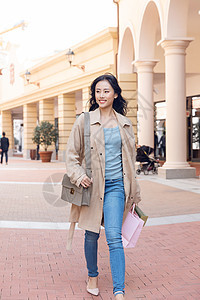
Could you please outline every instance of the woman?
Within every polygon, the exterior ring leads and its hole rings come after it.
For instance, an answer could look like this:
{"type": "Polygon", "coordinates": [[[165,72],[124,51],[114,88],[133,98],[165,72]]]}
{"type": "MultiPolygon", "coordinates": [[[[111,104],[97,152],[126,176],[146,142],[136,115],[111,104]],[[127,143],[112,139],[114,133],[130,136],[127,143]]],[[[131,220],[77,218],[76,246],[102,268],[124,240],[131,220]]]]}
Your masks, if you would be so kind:
{"type": "Polygon", "coordinates": [[[131,207],[133,202],[138,203],[140,200],[140,192],[135,177],[135,141],[131,121],[125,117],[127,105],[121,94],[121,89],[118,84],[117,79],[111,74],[105,74],[95,79],[91,86],[90,113],[90,126],[91,162],[92,178],[86,177],[84,166],[84,144],[83,140],[84,124],[84,114],[78,117],[74,125],[68,141],[67,148],[66,158],[67,173],[70,178],[71,182],[78,186],[81,185],[85,188],[91,187],[91,195],[90,206],[84,206],[80,207],[72,205],[70,216],[70,222],[78,222],[78,225],[85,230],[85,243],[84,247],[88,273],[87,291],[94,295],[99,295],[98,282],[97,249],[101,224],[104,225],[106,237],[110,255],[110,264],[113,282],[113,292],[116,300],[124,299],[125,263],[124,251],[122,243],[121,233],[122,223],[131,207]]]}

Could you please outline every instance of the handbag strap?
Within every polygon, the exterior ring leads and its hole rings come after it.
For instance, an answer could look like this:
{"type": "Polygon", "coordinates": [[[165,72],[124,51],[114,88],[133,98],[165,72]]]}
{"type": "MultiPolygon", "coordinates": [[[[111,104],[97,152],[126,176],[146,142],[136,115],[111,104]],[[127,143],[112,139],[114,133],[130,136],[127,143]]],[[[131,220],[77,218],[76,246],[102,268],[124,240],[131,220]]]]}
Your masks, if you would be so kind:
{"type": "Polygon", "coordinates": [[[90,117],[89,112],[85,112],[84,115],[84,139],[85,157],[86,169],[86,173],[89,178],[91,178],[91,157],[90,140],[90,117]]]}

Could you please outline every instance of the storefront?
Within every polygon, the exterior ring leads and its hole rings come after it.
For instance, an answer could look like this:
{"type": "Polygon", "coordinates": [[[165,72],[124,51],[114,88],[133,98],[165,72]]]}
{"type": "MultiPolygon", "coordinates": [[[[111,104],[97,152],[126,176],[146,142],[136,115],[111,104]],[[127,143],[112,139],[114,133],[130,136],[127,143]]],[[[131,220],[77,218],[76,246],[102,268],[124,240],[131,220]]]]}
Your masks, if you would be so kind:
{"type": "MultiPolygon", "coordinates": [[[[5,69],[4,75],[0,80],[0,84],[2,85],[0,99],[0,107],[2,123],[2,130],[5,130],[10,142],[9,156],[12,156],[16,150],[21,152],[24,158],[29,159],[32,151],[37,148],[32,139],[34,130],[39,121],[48,121],[54,125],[58,129],[59,137],[56,145],[49,146],[48,150],[53,151],[52,159],[58,158],[59,161],[65,161],[66,144],[72,127],[77,116],[83,112],[88,110],[88,101],[90,97],[90,86],[94,78],[105,73],[111,73],[116,74],[116,64],[115,66],[117,47],[117,28],[108,28],[83,41],[72,47],[75,57],[72,65],[66,57],[67,49],[41,61],[36,65],[29,68],[28,72],[24,69],[16,70],[15,75],[16,79],[15,84],[11,85],[9,68],[5,69]],[[18,131],[15,135],[15,123],[18,122],[18,131]],[[27,72],[30,78],[27,81],[27,72]]],[[[133,128],[137,135],[137,100],[135,99],[136,89],[136,74],[123,74],[120,74],[120,85],[122,89],[124,97],[128,99],[128,116],[133,123],[133,128]]],[[[17,53],[14,48],[12,53],[9,56],[9,64],[13,64],[13,57],[15,57],[15,64],[17,67],[17,53]]]]}
{"type": "Polygon", "coordinates": [[[155,113],[154,132],[155,133],[154,140],[155,155],[155,156],[161,160],[165,160],[166,158],[166,147],[165,142],[166,122],[166,102],[164,101],[159,102],[155,103],[154,108],[155,113]]]}
{"type": "Polygon", "coordinates": [[[189,160],[196,162],[194,161],[200,161],[200,95],[196,95],[198,96],[187,97],[187,114],[188,134],[188,152],[189,160]]]}
{"type": "MultiPolygon", "coordinates": [[[[118,68],[119,74],[124,71],[137,74],[138,128],[138,144],[154,146],[154,130],[156,130],[160,140],[165,132],[167,137],[163,137],[164,142],[162,151],[157,149],[158,154],[165,162],[158,172],[159,176],[169,179],[176,178],[186,178],[195,177],[195,168],[191,167],[187,160],[199,161],[199,107],[197,98],[192,97],[191,104],[191,111],[186,111],[186,98],[190,95],[200,95],[199,79],[200,81],[199,56],[200,43],[199,34],[199,6],[198,1],[185,1],[169,0],[163,1],[141,0],[142,1],[131,0],[119,1],[120,20],[119,25],[120,40],[119,47],[119,59],[118,68]],[[163,116],[162,112],[164,108],[157,102],[166,101],[166,116],[163,116]],[[158,116],[155,122],[155,102],[158,116]],[[191,132],[189,135],[186,127],[190,127],[191,132]],[[192,123],[188,126],[187,121],[192,123]]],[[[160,142],[158,147],[161,147],[160,142]]]]}
{"type": "MultiPolygon", "coordinates": [[[[186,109],[187,125],[187,160],[194,162],[200,162],[200,94],[195,96],[187,97],[186,101],[186,105],[187,111],[186,109]]],[[[158,139],[158,143],[156,149],[156,157],[162,160],[166,160],[165,154],[164,147],[162,147],[161,143],[166,131],[166,101],[155,102],[155,123],[154,121],[155,131],[158,139]]]]}

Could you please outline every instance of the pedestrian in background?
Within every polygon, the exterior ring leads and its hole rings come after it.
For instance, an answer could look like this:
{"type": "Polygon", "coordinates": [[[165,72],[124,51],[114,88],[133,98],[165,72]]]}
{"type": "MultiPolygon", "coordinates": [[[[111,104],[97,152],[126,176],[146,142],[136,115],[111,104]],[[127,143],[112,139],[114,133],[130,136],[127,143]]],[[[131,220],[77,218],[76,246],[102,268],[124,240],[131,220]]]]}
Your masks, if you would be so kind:
{"type": "Polygon", "coordinates": [[[3,157],[5,153],[6,163],[7,165],[8,163],[8,152],[7,154],[9,147],[9,139],[6,137],[4,136],[6,135],[4,131],[2,134],[3,136],[0,141],[1,155],[1,165],[3,162],[3,157]]]}
{"type": "Polygon", "coordinates": [[[82,185],[85,188],[91,187],[91,193],[90,206],[80,206],[72,205],[70,215],[70,222],[78,222],[79,227],[85,230],[85,240],[84,249],[88,272],[87,291],[93,295],[99,295],[98,281],[97,251],[101,225],[104,225],[106,237],[110,255],[110,265],[113,283],[113,293],[116,300],[124,299],[125,287],[125,258],[121,235],[122,223],[133,204],[141,201],[139,188],[135,176],[135,140],[131,121],[125,117],[127,105],[121,94],[121,89],[116,78],[111,74],[106,74],[96,78],[91,85],[90,112],[90,128],[91,164],[92,178],[87,177],[84,167],[84,140],[83,136],[84,128],[84,113],[77,118],[73,127],[67,144],[66,161],[67,174],[70,178],[71,182],[78,186],[82,185]]]}
{"type": "Polygon", "coordinates": [[[165,131],[164,129],[163,134],[161,137],[159,142],[161,151],[162,158],[163,156],[165,159],[166,155],[166,140],[165,131]]]}
{"type": "Polygon", "coordinates": [[[154,131],[154,156],[156,159],[157,155],[157,148],[159,143],[158,142],[158,136],[155,130],[154,131]]]}

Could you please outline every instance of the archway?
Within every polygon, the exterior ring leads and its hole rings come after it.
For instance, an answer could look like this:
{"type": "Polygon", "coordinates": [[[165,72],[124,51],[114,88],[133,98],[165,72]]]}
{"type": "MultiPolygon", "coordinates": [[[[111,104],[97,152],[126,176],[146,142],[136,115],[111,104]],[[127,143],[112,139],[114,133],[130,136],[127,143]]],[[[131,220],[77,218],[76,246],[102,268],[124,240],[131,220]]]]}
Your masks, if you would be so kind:
{"type": "Polygon", "coordinates": [[[136,97],[137,93],[136,88],[137,90],[137,77],[136,73],[133,72],[133,67],[132,63],[135,58],[135,49],[134,44],[135,46],[135,40],[132,28],[133,27],[129,26],[125,29],[123,36],[123,37],[119,46],[119,55],[118,64],[119,68],[118,75],[119,80],[122,90],[124,98],[128,101],[128,111],[127,115],[131,120],[133,124],[133,128],[137,139],[137,102],[136,97]]]}
{"type": "Polygon", "coordinates": [[[148,59],[154,59],[155,57],[155,50],[157,46],[157,42],[160,40],[163,35],[163,24],[160,10],[158,6],[156,5],[154,1],[150,1],[144,9],[142,16],[142,17],[139,34],[139,41],[137,47],[138,47],[136,50],[138,54],[136,58],[137,60],[148,59]]]}
{"type": "MultiPolygon", "coordinates": [[[[135,64],[136,69],[137,67],[138,79],[138,129],[139,145],[146,145],[155,148],[156,146],[154,143],[154,93],[153,95],[155,81],[154,80],[154,68],[160,59],[163,60],[163,53],[161,49],[157,47],[157,43],[161,38],[162,26],[160,9],[154,1],[149,1],[147,5],[144,7],[139,28],[139,36],[136,51],[137,49],[137,54],[135,64]]],[[[162,74],[159,75],[164,79],[162,74]]],[[[164,67],[162,71],[164,74],[164,67]]]]}
{"type": "Polygon", "coordinates": [[[119,68],[119,74],[128,74],[133,73],[133,67],[132,62],[134,61],[135,57],[134,37],[131,27],[127,27],[124,32],[121,44],[119,46],[119,58],[118,62],[119,68]]]}
{"type": "Polygon", "coordinates": [[[168,1],[168,11],[167,15],[165,19],[165,35],[167,38],[182,37],[186,37],[187,35],[187,23],[188,13],[189,1],[187,0],[172,0],[168,1]]]}

